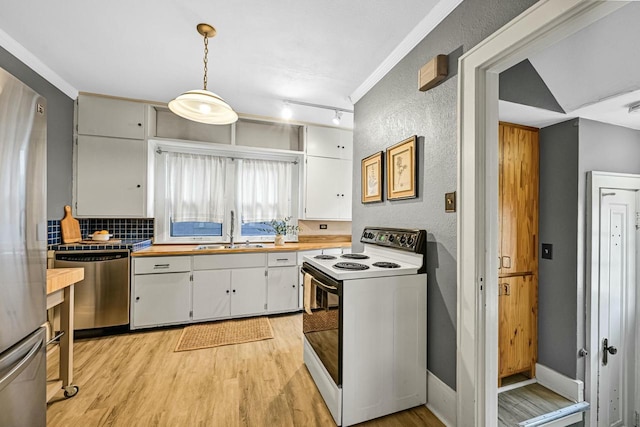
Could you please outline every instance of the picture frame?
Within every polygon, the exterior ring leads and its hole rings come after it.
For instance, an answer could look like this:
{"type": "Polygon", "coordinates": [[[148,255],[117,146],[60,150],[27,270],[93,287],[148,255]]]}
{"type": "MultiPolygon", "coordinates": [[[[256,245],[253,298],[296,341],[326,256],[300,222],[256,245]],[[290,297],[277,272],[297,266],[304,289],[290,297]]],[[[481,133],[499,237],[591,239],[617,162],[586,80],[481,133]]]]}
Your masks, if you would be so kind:
{"type": "Polygon", "coordinates": [[[383,202],[383,181],[384,157],[382,151],[363,159],[361,163],[361,186],[362,190],[361,197],[361,202],[366,203],[383,202]]]}
{"type": "Polygon", "coordinates": [[[408,199],[417,197],[416,162],[416,143],[417,137],[414,135],[386,149],[387,177],[387,200],[395,200],[408,199]]]}

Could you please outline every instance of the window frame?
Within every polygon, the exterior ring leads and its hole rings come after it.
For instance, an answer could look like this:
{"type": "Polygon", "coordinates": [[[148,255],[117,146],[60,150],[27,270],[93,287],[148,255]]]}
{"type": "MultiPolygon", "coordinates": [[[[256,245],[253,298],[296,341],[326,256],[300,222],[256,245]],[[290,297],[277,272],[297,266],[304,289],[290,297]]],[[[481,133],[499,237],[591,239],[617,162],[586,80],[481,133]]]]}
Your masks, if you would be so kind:
{"type": "MultiPolygon", "coordinates": [[[[235,176],[236,166],[235,159],[254,159],[280,161],[288,161],[296,164],[292,171],[291,200],[291,224],[297,224],[300,217],[302,197],[304,153],[299,151],[282,150],[240,146],[212,143],[189,142],[169,139],[155,138],[149,140],[149,162],[148,160],[150,188],[149,195],[154,198],[149,201],[149,205],[154,207],[153,211],[155,219],[154,243],[170,243],[224,243],[229,242],[231,210],[235,210],[235,230],[234,234],[235,242],[251,241],[256,242],[270,242],[274,241],[275,236],[245,236],[241,234],[241,222],[235,196],[235,176]],[[228,160],[225,176],[225,192],[224,199],[225,211],[221,236],[199,236],[179,237],[171,236],[171,228],[169,214],[169,205],[166,201],[166,179],[161,154],[170,151],[175,152],[212,155],[224,157],[228,160]]],[[[297,236],[286,236],[285,241],[297,241],[297,236]]]]}

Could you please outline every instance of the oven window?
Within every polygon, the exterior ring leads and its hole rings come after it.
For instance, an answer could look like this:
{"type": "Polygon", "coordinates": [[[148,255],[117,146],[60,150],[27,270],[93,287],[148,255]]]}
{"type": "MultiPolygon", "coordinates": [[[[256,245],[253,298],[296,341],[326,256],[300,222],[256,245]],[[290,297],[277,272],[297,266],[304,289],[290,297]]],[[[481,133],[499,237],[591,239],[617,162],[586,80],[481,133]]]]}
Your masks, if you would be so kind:
{"type": "Polygon", "coordinates": [[[315,280],[312,280],[312,286],[316,289],[312,289],[312,297],[311,308],[312,314],[303,313],[303,331],[306,338],[309,343],[331,377],[338,386],[341,386],[340,363],[340,333],[339,329],[340,317],[340,302],[338,294],[330,293],[315,284],[315,280]]]}

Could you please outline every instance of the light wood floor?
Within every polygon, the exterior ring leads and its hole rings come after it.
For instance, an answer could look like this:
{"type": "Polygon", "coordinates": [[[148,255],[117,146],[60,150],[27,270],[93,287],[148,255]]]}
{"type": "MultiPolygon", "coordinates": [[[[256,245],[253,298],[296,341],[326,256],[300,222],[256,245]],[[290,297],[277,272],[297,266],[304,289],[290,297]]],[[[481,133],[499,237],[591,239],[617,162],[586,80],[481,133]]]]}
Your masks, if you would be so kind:
{"type": "MultiPolygon", "coordinates": [[[[75,383],[81,388],[74,398],[65,399],[60,391],[47,407],[47,426],[177,426],[258,426],[334,426],[332,418],[303,363],[301,333],[301,314],[270,317],[275,339],[193,351],[173,353],[182,328],[157,330],[88,340],[77,341],[75,345],[75,383]]],[[[381,427],[444,426],[429,410],[423,406],[365,423],[359,425],[381,427]]],[[[48,360],[50,375],[55,377],[56,355],[48,360]]]]}
{"type": "Polygon", "coordinates": [[[537,383],[503,392],[498,395],[498,427],[508,427],[517,426],[519,422],[525,421],[572,405],[574,403],[537,383]]]}

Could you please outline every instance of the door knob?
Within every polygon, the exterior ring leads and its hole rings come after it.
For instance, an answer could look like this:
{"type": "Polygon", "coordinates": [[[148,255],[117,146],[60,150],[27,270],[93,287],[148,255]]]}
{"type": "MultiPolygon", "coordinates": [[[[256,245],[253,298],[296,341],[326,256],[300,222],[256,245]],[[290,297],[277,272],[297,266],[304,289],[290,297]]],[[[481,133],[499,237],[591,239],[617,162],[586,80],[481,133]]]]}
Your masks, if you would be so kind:
{"type": "Polygon", "coordinates": [[[609,354],[613,355],[617,354],[617,348],[614,346],[609,346],[608,344],[608,340],[606,337],[603,342],[603,364],[605,367],[608,363],[608,356],[609,354]]]}

